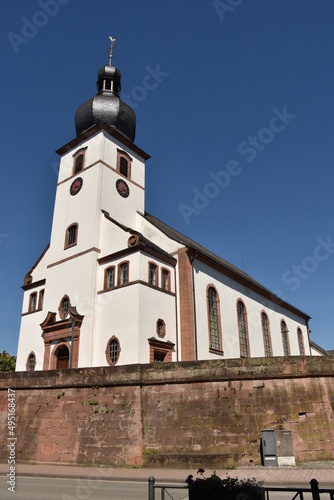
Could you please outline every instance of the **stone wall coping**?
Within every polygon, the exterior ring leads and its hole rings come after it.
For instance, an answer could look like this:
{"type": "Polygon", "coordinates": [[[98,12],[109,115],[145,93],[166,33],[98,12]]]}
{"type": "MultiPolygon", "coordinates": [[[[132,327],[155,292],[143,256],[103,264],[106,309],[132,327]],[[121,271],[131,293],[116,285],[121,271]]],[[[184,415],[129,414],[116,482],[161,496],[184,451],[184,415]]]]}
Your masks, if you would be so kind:
{"type": "Polygon", "coordinates": [[[334,357],[323,357],[317,356],[303,357],[290,357],[254,358],[201,361],[175,362],[170,363],[114,366],[45,371],[0,373],[0,389],[41,389],[45,388],[127,386],[139,386],[201,382],[278,379],[319,377],[334,377],[334,357]]]}

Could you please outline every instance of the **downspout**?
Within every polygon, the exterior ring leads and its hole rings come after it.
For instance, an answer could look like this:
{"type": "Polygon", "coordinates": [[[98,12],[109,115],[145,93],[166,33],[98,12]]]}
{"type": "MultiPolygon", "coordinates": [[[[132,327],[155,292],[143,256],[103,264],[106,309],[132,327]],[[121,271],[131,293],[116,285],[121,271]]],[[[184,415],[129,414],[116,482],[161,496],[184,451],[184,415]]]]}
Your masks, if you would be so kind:
{"type": "Polygon", "coordinates": [[[176,272],[176,265],[174,268],[174,277],[175,297],[175,310],[176,334],[176,347],[177,359],[177,363],[179,360],[179,340],[178,321],[178,316],[177,293],[177,284],[176,277],[177,279],[176,272]]]}
{"type": "Polygon", "coordinates": [[[194,324],[194,330],[195,350],[195,359],[197,362],[198,358],[198,354],[197,337],[197,331],[196,310],[196,298],[195,289],[194,268],[193,263],[197,256],[197,250],[195,254],[190,260],[192,269],[192,283],[193,303],[194,324]]]}
{"type": "Polygon", "coordinates": [[[74,332],[75,323],[75,319],[73,317],[72,319],[72,327],[71,344],[70,361],[70,369],[72,368],[72,364],[73,348],[74,332]]]}
{"type": "Polygon", "coordinates": [[[310,331],[308,323],[308,318],[306,321],[307,330],[308,338],[309,346],[310,356],[312,356],[311,340],[310,335],[311,331],[310,331]]]}

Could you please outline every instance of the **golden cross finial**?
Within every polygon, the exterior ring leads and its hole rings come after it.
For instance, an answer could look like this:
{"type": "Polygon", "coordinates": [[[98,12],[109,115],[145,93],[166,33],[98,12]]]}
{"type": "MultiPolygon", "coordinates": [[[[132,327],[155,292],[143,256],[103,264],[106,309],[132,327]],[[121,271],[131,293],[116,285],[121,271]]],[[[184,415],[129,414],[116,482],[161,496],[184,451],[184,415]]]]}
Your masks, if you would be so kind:
{"type": "Polygon", "coordinates": [[[115,38],[112,38],[112,36],[109,36],[109,37],[111,44],[110,49],[108,49],[109,55],[109,65],[112,65],[112,59],[113,53],[113,49],[116,48],[116,44],[115,46],[114,43],[116,40],[115,38]]]}

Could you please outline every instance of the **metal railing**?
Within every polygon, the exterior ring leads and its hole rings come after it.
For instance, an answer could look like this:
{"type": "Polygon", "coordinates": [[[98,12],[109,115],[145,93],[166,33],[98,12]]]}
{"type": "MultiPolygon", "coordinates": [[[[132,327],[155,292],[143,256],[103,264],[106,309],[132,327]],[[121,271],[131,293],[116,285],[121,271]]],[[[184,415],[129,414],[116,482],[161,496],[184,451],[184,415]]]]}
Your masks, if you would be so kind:
{"type": "MultiPolygon", "coordinates": [[[[264,487],[265,495],[266,500],[270,500],[270,493],[281,492],[289,493],[287,492],[296,493],[290,500],[304,500],[304,493],[312,493],[312,500],[320,500],[320,494],[328,494],[330,500],[334,500],[334,489],[323,488],[319,488],[319,484],[316,479],[312,479],[310,483],[311,488],[290,488],[268,487],[264,487]]],[[[188,499],[188,485],[180,485],[156,484],[154,476],[150,476],[148,480],[148,500],[155,500],[155,490],[160,488],[161,495],[159,500],[176,500],[175,496],[173,496],[169,490],[187,490],[186,496],[182,497],[182,499],[178,498],[180,500],[188,499]]]]}
{"type": "Polygon", "coordinates": [[[328,494],[330,500],[334,500],[334,490],[325,488],[319,488],[319,484],[316,479],[312,479],[310,483],[311,488],[290,488],[266,487],[264,488],[266,497],[266,500],[270,500],[270,492],[291,492],[296,494],[290,499],[292,500],[299,499],[304,500],[304,493],[312,493],[312,500],[320,500],[320,494],[328,494]]]}
{"type": "Polygon", "coordinates": [[[171,499],[172,500],[176,500],[169,490],[187,490],[186,495],[181,499],[177,499],[180,500],[189,499],[188,492],[188,485],[179,485],[155,484],[155,478],[151,475],[148,480],[148,500],[155,500],[155,490],[160,489],[161,494],[160,499],[163,500],[171,499]]]}

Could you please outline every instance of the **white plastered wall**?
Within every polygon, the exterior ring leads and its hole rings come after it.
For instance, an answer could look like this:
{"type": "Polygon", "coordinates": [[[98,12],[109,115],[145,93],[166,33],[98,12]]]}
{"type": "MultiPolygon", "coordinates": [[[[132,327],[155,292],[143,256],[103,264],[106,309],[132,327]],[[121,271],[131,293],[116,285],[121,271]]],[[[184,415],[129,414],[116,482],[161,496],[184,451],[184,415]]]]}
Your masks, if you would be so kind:
{"type": "MultiPolygon", "coordinates": [[[[98,274],[98,288],[101,293],[103,285],[105,269],[111,266],[115,266],[115,283],[117,283],[118,275],[118,266],[121,262],[129,261],[129,285],[123,286],[98,294],[96,312],[96,334],[94,348],[94,366],[107,366],[105,351],[107,344],[111,337],[116,336],[120,343],[121,351],[118,364],[149,363],[149,349],[148,338],[154,337],[158,338],[156,331],[156,323],[158,319],[163,319],[166,326],[166,336],[162,341],[170,341],[176,344],[175,296],[161,290],[161,268],[169,269],[171,276],[171,288],[172,292],[175,286],[172,266],[158,259],[139,251],[118,258],[101,265],[98,274]],[[154,262],[158,267],[158,284],[157,288],[148,286],[148,268],[149,262],[154,262]],[[143,283],[133,283],[141,280],[143,283]]],[[[172,359],[176,357],[175,352],[172,359]]]]}
{"type": "Polygon", "coordinates": [[[281,332],[281,320],[285,320],[289,334],[290,351],[291,355],[300,355],[297,337],[297,327],[301,329],[303,335],[305,354],[310,356],[307,328],[305,320],[235,281],[195,259],[194,264],[195,290],[198,359],[216,359],[221,356],[209,352],[209,340],[208,323],[207,300],[206,291],[209,284],[214,285],[219,295],[221,324],[224,358],[240,358],[240,350],[237,311],[237,300],[241,299],[245,304],[247,315],[250,355],[252,357],[260,357],[265,355],[261,321],[261,311],[266,312],[269,320],[273,356],[283,356],[283,348],[281,332]]]}
{"type": "Polygon", "coordinates": [[[46,313],[45,299],[47,294],[46,285],[34,286],[34,283],[45,279],[49,252],[46,252],[31,273],[33,281],[28,290],[24,291],[23,298],[21,323],[20,330],[17,353],[16,371],[25,371],[27,358],[30,352],[35,352],[36,358],[36,369],[40,370],[43,368],[44,342],[41,336],[42,332],[39,325],[45,319],[46,313]],[[37,294],[37,306],[38,308],[40,293],[44,289],[44,296],[43,307],[41,311],[37,310],[29,314],[29,304],[30,296],[33,292],[37,294]]]}
{"type": "MultiPolygon", "coordinates": [[[[34,351],[36,358],[36,370],[43,370],[44,346],[44,341],[42,337],[42,331],[39,325],[42,323],[46,315],[44,306],[41,311],[37,311],[22,315],[17,355],[16,371],[25,371],[27,359],[30,353],[34,351]]],[[[28,312],[29,296],[30,294],[36,291],[39,296],[39,291],[45,287],[38,287],[38,288],[25,292],[23,312],[28,312]]]]}
{"type": "Polygon", "coordinates": [[[84,316],[80,334],[78,367],[87,367],[92,366],[92,353],[94,338],[94,328],[96,309],[96,260],[99,255],[96,251],[92,251],[63,263],[49,268],[47,275],[48,292],[45,298],[45,311],[57,312],[57,316],[56,321],[60,320],[58,308],[64,295],[67,295],[70,299],[71,305],[76,307],[79,314],[84,316]]]}

